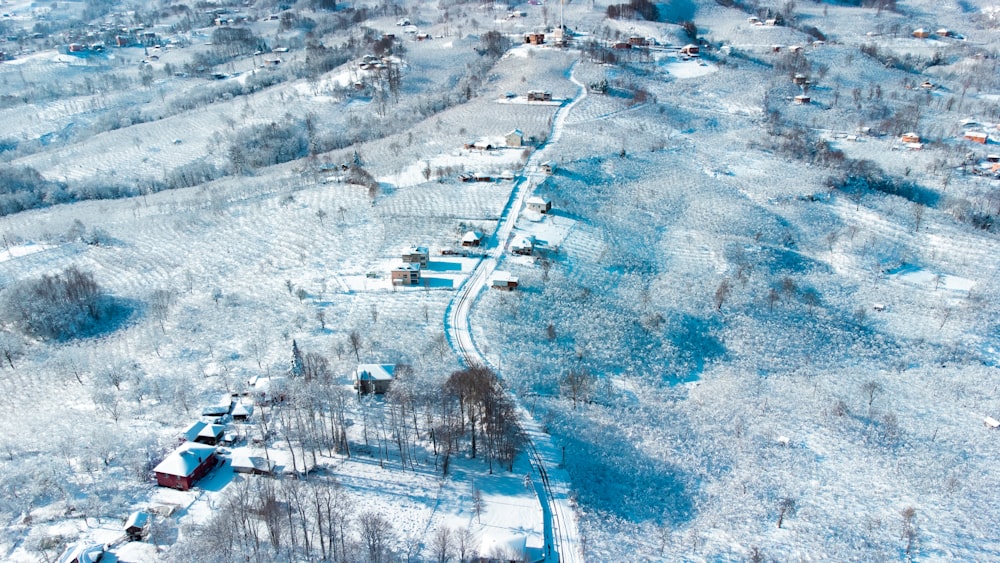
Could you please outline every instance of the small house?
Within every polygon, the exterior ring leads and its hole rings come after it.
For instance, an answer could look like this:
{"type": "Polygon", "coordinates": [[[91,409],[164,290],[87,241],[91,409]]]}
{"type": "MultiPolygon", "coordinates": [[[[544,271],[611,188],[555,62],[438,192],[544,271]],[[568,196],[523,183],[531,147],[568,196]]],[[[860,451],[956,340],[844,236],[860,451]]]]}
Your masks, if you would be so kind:
{"type": "Polygon", "coordinates": [[[550,211],[552,206],[550,200],[536,196],[531,196],[526,201],[526,207],[530,210],[544,215],[550,211]]]}
{"type": "Polygon", "coordinates": [[[811,98],[807,95],[801,94],[795,96],[793,100],[795,104],[802,105],[806,105],[811,103],[811,98]]]}
{"type": "Polygon", "coordinates": [[[194,442],[199,434],[207,425],[209,424],[203,421],[196,421],[189,426],[183,433],[183,441],[194,442]]]}
{"type": "Polygon", "coordinates": [[[680,54],[688,56],[693,57],[699,56],[700,50],[699,46],[694,44],[687,44],[680,49],[680,54]]]}
{"type": "Polygon", "coordinates": [[[621,50],[629,50],[633,47],[630,43],[623,41],[620,41],[612,43],[612,49],[621,50]]]}
{"type": "Polygon", "coordinates": [[[974,131],[969,131],[964,133],[963,137],[967,140],[978,143],[983,144],[987,144],[988,140],[988,134],[984,132],[974,131]]]}
{"type": "Polygon", "coordinates": [[[479,247],[483,239],[483,234],[477,231],[467,231],[463,236],[461,242],[462,246],[467,247],[479,247]]]}
{"type": "Polygon", "coordinates": [[[505,271],[495,271],[491,279],[490,284],[490,288],[507,291],[511,291],[518,286],[518,278],[505,271]]]}
{"type": "Polygon", "coordinates": [[[391,270],[391,281],[393,286],[412,286],[419,285],[421,280],[420,271],[420,267],[418,264],[406,263],[400,263],[391,270]]]}
{"type": "Polygon", "coordinates": [[[509,170],[503,170],[499,175],[499,179],[507,181],[511,181],[515,179],[515,175],[513,171],[509,170]]]}
{"type": "Polygon", "coordinates": [[[644,37],[634,35],[629,37],[628,43],[633,46],[642,47],[647,46],[647,39],[644,37]]]}
{"type": "Polygon", "coordinates": [[[217,424],[206,424],[197,434],[192,442],[213,446],[217,445],[222,439],[225,432],[225,427],[217,424]]]}
{"type": "Polygon", "coordinates": [[[747,18],[747,23],[753,25],[762,25],[762,23],[759,17],[753,16],[751,16],[747,18]]]}
{"type": "Polygon", "coordinates": [[[58,563],[98,563],[104,554],[104,549],[102,545],[91,541],[80,541],[68,546],[58,559],[58,563]]]}
{"type": "Polygon", "coordinates": [[[389,388],[394,378],[394,372],[395,366],[390,364],[361,364],[356,369],[353,375],[353,384],[355,389],[360,393],[366,394],[370,393],[379,394],[384,394],[389,388]]]}
{"type": "Polygon", "coordinates": [[[547,91],[536,90],[532,90],[527,93],[527,101],[552,101],[552,96],[551,92],[547,91]]]}
{"type": "Polygon", "coordinates": [[[920,143],[921,141],[919,134],[912,132],[907,132],[902,135],[900,139],[902,143],[908,144],[913,143],[920,143]]]}
{"type": "Polygon", "coordinates": [[[511,147],[515,148],[522,147],[524,143],[524,135],[522,131],[518,129],[514,129],[505,135],[505,143],[507,147],[511,147]]]}
{"type": "Polygon", "coordinates": [[[234,421],[240,421],[242,422],[248,420],[252,415],[254,406],[245,404],[241,402],[237,402],[233,408],[231,414],[234,421]]]}
{"type": "Polygon", "coordinates": [[[533,237],[529,236],[521,237],[511,244],[510,248],[512,253],[518,255],[532,255],[534,244],[533,237]]]}
{"type": "Polygon", "coordinates": [[[913,31],[912,34],[913,37],[923,39],[929,38],[931,34],[930,31],[924,28],[918,28],[913,31]]]}
{"type": "Polygon", "coordinates": [[[803,85],[807,83],[807,78],[805,74],[796,73],[792,80],[794,84],[799,85],[803,85]]]}
{"type": "Polygon", "coordinates": [[[539,45],[544,44],[545,37],[544,33],[533,32],[535,33],[526,33],[524,36],[524,43],[534,45],[539,45]]]}
{"type": "Polygon", "coordinates": [[[218,402],[202,409],[201,415],[208,417],[217,417],[229,414],[232,408],[234,403],[231,396],[228,393],[221,396],[218,402]]]}
{"type": "Polygon", "coordinates": [[[418,246],[412,246],[403,252],[401,256],[403,263],[411,264],[415,264],[422,268],[426,268],[428,264],[429,252],[426,247],[418,246]]]}
{"type": "Polygon", "coordinates": [[[185,442],[170,454],[153,469],[159,486],[174,488],[184,491],[191,489],[196,481],[208,474],[217,462],[216,449],[212,446],[190,442],[185,442]]]}
{"type": "Polygon", "coordinates": [[[124,524],[124,532],[130,541],[142,541],[148,533],[150,521],[149,513],[140,510],[132,512],[124,524]]]}
{"type": "Polygon", "coordinates": [[[553,161],[545,161],[540,164],[541,170],[547,175],[551,175],[554,173],[556,166],[553,161]]]}

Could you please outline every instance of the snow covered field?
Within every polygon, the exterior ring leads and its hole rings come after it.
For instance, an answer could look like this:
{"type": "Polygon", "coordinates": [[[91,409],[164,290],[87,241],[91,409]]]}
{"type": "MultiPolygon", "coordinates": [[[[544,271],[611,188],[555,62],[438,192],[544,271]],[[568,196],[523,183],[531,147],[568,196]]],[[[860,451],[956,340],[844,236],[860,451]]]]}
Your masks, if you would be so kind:
{"type": "MultiPolygon", "coordinates": [[[[62,203],[0,216],[3,394],[0,560],[51,560],[79,538],[109,545],[117,560],[459,560],[478,555],[566,561],[1000,560],[996,497],[998,430],[983,422],[999,418],[997,178],[979,173],[1000,150],[963,139],[967,119],[996,136],[995,15],[976,0],[953,8],[916,0],[889,10],[833,4],[765,5],[786,18],[785,26],[754,25],[750,8],[704,2],[689,7],[702,54],[682,57],[679,48],[694,41],[675,23],[606,19],[606,4],[565,4],[565,22],[577,35],[569,49],[522,44],[522,33],[556,24],[558,5],[520,4],[517,18],[469,4],[408,6],[398,14],[299,10],[313,22],[272,20],[266,6],[234,7],[270,48],[288,45],[275,69],[250,52],[201,72],[187,64],[211,50],[211,24],[194,25],[155,57],[138,45],[80,59],[41,39],[2,44],[15,60],[0,62],[0,154],[7,169],[29,167],[74,195],[119,185],[136,196],[62,203]],[[286,406],[258,407],[236,444],[220,447],[223,462],[189,492],[156,487],[152,469],[177,443],[179,434],[222,394],[250,392],[248,381],[289,374],[293,346],[325,362],[324,377],[293,384],[286,406]],[[442,391],[471,348],[497,371],[515,398],[531,442],[506,466],[472,447],[465,422],[457,435],[442,391]],[[95,337],[46,340],[21,330],[4,295],[20,283],[72,267],[91,273],[118,311],[95,337]],[[250,165],[257,131],[301,124],[301,154],[269,165],[250,165]],[[362,399],[351,386],[358,363],[405,365],[398,395],[362,399]],[[358,66],[385,33],[397,34],[399,80],[358,66]],[[390,271],[413,245],[428,248],[428,262],[416,286],[393,285],[390,271]],[[280,479],[234,473],[230,457],[250,449],[280,465],[280,479]],[[146,542],[119,542],[125,517],[138,508],[157,513],[146,542]],[[513,31],[506,55],[490,60],[487,31],[513,31]],[[488,289],[492,270],[510,272],[519,284],[513,292],[488,289]],[[629,37],[656,38],[655,49],[610,47],[629,37]],[[552,201],[545,215],[524,208],[531,194],[552,201]],[[955,32],[920,40],[910,33],[920,27],[955,32]],[[485,234],[481,248],[461,246],[469,230],[485,234]],[[514,128],[524,133],[525,146],[503,146],[514,128]],[[922,137],[919,151],[900,138],[911,130],[922,137]],[[535,244],[527,256],[511,253],[525,239],[535,244]],[[288,510],[270,519],[266,498],[288,510]],[[552,101],[528,101],[531,91],[548,91],[552,101]]],[[[25,3],[2,6],[18,22],[37,17],[25,3]]],[[[150,28],[165,36],[177,14],[150,28]]]]}

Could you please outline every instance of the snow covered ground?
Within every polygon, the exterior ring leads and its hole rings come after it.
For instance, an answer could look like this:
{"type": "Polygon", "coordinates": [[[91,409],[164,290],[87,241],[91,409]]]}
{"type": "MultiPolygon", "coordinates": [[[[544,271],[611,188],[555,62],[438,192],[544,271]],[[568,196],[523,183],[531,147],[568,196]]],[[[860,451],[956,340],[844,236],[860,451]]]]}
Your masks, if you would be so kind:
{"type": "MultiPolygon", "coordinates": [[[[399,559],[435,560],[445,537],[449,559],[459,560],[459,539],[483,554],[520,553],[542,560],[552,544],[563,560],[997,560],[996,431],[982,421],[1000,416],[997,326],[996,180],[969,171],[997,149],[963,141],[961,119],[997,123],[994,59],[992,12],[980,1],[953,9],[915,0],[890,11],[830,4],[770,7],[796,16],[788,26],[754,26],[745,11],[707,2],[690,7],[704,53],[686,61],[674,52],[690,40],[680,25],[605,18],[605,5],[566,4],[566,23],[582,34],[571,50],[521,44],[519,33],[552,23],[557,7],[527,4],[517,22],[461,4],[444,20],[436,6],[414,6],[406,16],[430,39],[419,41],[388,15],[366,21],[377,31],[403,34],[401,92],[380,106],[377,89],[355,90],[357,59],[310,78],[290,73],[250,93],[226,90],[268,77],[250,55],[218,68],[233,79],[178,76],[193,51],[205,51],[211,27],[189,32],[190,46],[165,48],[143,86],[141,47],[81,60],[44,45],[0,65],[5,166],[29,166],[72,189],[110,184],[137,187],[137,197],[62,204],[0,217],[2,287],[75,267],[92,272],[124,312],[100,337],[47,343],[6,324],[0,334],[6,427],[0,436],[4,525],[0,558],[17,562],[50,559],[76,538],[115,543],[132,509],[163,510],[149,541],[115,544],[119,561],[196,560],[238,494],[271,480],[236,474],[226,461],[190,492],[156,488],[150,472],[202,408],[255,377],[288,373],[291,344],[327,359],[331,375],[322,397],[347,396],[344,427],[352,456],[290,441],[301,406],[272,412],[269,452],[285,469],[308,460],[316,468],[304,481],[281,477],[281,494],[342,491],[349,551],[364,559],[362,514],[382,514],[392,526],[387,548],[399,559]],[[356,399],[349,376],[359,361],[413,366],[413,396],[440,386],[473,353],[495,367],[518,400],[532,445],[506,472],[470,455],[467,437],[444,475],[434,402],[418,403],[408,449],[390,439],[394,402],[356,399]],[[250,127],[308,121],[321,133],[372,132],[364,142],[233,174],[231,144],[250,127]],[[614,66],[595,62],[584,43],[632,36],[655,37],[663,50],[622,54],[614,66]],[[393,287],[389,271],[411,244],[431,250],[420,287],[393,287]],[[483,70],[476,50],[493,20],[517,31],[513,50],[483,70]],[[896,183],[860,193],[831,186],[862,158],[896,183]],[[213,166],[222,177],[182,189],[147,190],[180,169],[213,166]],[[484,138],[496,144],[515,127],[534,139],[529,146],[482,151],[464,146],[484,138]],[[513,293],[484,289],[494,268],[520,279],[513,293]],[[910,27],[953,28],[964,38],[913,38],[910,27]],[[811,104],[794,105],[796,71],[809,74],[811,104]],[[351,183],[341,164],[358,161],[375,183],[351,183]],[[553,212],[542,216],[523,207],[530,194],[551,199],[553,212]],[[903,150],[899,134],[913,129],[926,139],[921,150],[903,150]],[[530,256],[512,255],[509,244],[531,236],[537,247],[530,256]],[[468,229],[488,235],[479,250],[460,247],[468,229]],[[553,102],[527,102],[528,90],[550,90],[553,102]],[[512,179],[462,183],[465,172],[512,179]],[[607,94],[587,90],[607,78],[607,94]],[[843,152],[823,160],[824,146],[843,152]]],[[[264,19],[250,24],[274,45],[292,45],[276,73],[308,63],[303,29],[264,19]]],[[[360,38],[317,13],[328,48],[360,38]]],[[[316,543],[295,558],[320,559],[316,543]]],[[[20,19],[31,7],[3,5],[20,19]]]]}

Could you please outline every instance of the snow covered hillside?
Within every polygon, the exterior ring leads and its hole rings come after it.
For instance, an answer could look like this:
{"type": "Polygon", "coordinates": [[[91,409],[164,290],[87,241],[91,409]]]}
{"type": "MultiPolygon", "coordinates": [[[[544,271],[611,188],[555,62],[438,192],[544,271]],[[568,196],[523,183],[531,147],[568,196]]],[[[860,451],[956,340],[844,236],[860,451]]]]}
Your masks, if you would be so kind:
{"type": "Polygon", "coordinates": [[[54,560],[67,549],[102,549],[119,561],[472,561],[997,560],[996,456],[1000,455],[998,292],[1000,143],[995,10],[977,0],[946,6],[921,0],[872,3],[634,2],[479,4],[220,3],[209,9],[171,2],[144,7],[4,2],[0,67],[0,358],[5,424],[0,436],[0,560],[54,560]],[[212,445],[214,454],[185,466],[175,449],[189,439],[212,445]],[[150,516],[137,541],[129,541],[123,522],[138,510],[150,516]]]}

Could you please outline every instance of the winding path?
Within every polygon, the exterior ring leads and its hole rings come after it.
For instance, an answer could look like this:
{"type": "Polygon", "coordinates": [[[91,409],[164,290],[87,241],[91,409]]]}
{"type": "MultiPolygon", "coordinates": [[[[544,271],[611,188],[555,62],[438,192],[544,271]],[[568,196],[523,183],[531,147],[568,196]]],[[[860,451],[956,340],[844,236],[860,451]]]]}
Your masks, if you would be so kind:
{"type": "MultiPolygon", "coordinates": [[[[538,163],[543,162],[551,147],[559,142],[567,116],[576,105],[587,96],[587,89],[573,75],[576,62],[569,69],[569,79],[579,88],[577,96],[557,110],[547,141],[529,156],[524,168],[526,173],[518,179],[504,208],[484,254],[451,302],[445,315],[445,330],[450,344],[466,365],[480,364],[489,366],[502,376],[497,368],[479,350],[472,336],[469,318],[471,307],[482,290],[488,286],[490,278],[502,257],[526,198],[530,196],[536,186],[544,180],[545,174],[538,171],[538,163]]],[[[514,396],[520,417],[520,424],[526,439],[526,450],[532,461],[532,481],[543,512],[544,540],[543,556],[545,561],[573,563],[583,560],[577,524],[570,500],[569,476],[561,467],[561,454],[548,436],[514,396]]]]}

